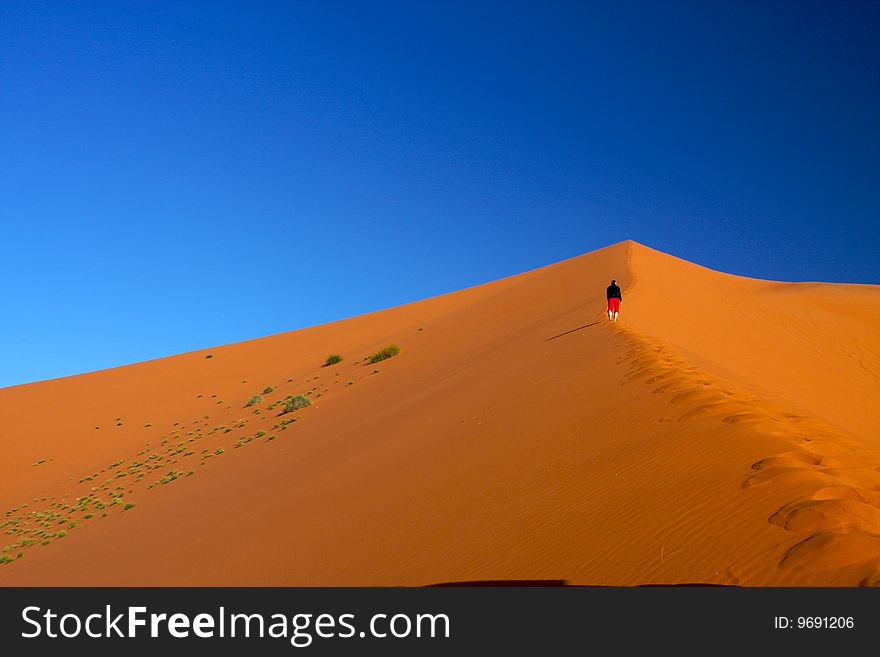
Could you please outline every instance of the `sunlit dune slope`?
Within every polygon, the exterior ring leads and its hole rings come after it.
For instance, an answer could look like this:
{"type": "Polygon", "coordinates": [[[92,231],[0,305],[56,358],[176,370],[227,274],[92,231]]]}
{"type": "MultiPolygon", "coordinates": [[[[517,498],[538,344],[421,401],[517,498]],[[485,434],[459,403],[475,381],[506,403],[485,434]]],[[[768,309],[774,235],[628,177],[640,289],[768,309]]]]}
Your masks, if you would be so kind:
{"type": "Polygon", "coordinates": [[[871,442],[871,447],[880,449],[880,414],[876,411],[880,381],[880,286],[815,283],[781,283],[721,274],[640,245],[631,250],[631,269],[636,272],[636,281],[627,311],[627,322],[687,354],[694,362],[778,398],[793,409],[827,421],[871,442]]]}
{"type": "Polygon", "coordinates": [[[880,579],[880,451],[876,402],[880,388],[880,293],[876,286],[775,283],[717,273],[629,241],[550,266],[444,296],[312,328],[110,370],[0,390],[0,500],[5,544],[0,559],[0,584],[151,585],[417,585],[482,580],[565,580],[574,584],[712,583],[754,585],[876,584],[880,579]],[[625,295],[620,322],[613,325],[604,317],[604,288],[615,277],[625,295]],[[308,394],[311,406],[283,414],[283,401],[292,394],[308,394]],[[392,343],[401,353],[373,364],[364,357],[392,343]],[[322,366],[330,352],[344,356],[339,364],[322,366]]]}

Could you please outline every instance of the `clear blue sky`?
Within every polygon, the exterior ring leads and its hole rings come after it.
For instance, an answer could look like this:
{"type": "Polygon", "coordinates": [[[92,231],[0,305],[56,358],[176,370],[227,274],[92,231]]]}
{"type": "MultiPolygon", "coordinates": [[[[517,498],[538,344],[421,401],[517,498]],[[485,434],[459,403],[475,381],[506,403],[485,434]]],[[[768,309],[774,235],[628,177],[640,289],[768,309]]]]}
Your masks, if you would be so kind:
{"type": "Polygon", "coordinates": [[[880,3],[858,2],[501,2],[7,2],[0,4],[0,267],[2,304],[0,386],[56,377],[264,335],[374,310],[510,275],[629,238],[716,269],[763,278],[880,283],[880,3]]]}

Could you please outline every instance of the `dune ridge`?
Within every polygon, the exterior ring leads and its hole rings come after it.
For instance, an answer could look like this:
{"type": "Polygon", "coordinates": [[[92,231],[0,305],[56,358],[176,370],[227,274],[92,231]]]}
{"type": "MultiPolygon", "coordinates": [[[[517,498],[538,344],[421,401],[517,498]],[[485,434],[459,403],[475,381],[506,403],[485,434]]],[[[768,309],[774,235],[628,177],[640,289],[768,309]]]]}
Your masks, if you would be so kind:
{"type": "MultiPolygon", "coordinates": [[[[788,449],[754,462],[743,478],[742,488],[765,487],[786,493],[792,498],[776,510],[768,513],[767,522],[797,535],[796,543],[783,542],[759,556],[783,569],[810,572],[811,582],[827,585],[843,582],[869,584],[880,567],[880,452],[866,448],[821,420],[800,415],[741,386],[694,366],[663,343],[634,329],[620,327],[634,346],[621,361],[630,365],[628,380],[650,385],[652,392],[669,398],[669,410],[657,422],[686,423],[703,419],[742,427],[752,441],[766,437],[782,439],[788,449]]],[[[748,571],[753,576],[760,566],[747,559],[741,559],[728,573],[731,581],[740,582],[748,571]]],[[[730,439],[732,431],[715,432],[719,438],[730,439]]],[[[797,582],[802,573],[794,572],[791,581],[797,582]]],[[[771,511],[778,502],[777,498],[765,508],[771,511]]],[[[730,513],[737,513],[738,503],[731,505],[730,513]]]]}
{"type": "Polygon", "coordinates": [[[572,259],[473,288],[321,326],[100,372],[0,390],[0,440],[8,457],[0,463],[0,499],[9,563],[0,564],[0,585],[30,584],[117,585],[423,585],[475,581],[563,581],[576,584],[876,585],[880,580],[880,421],[873,403],[880,391],[880,295],[877,286],[783,283],[728,276],[627,241],[572,259]],[[615,277],[625,290],[621,321],[612,325],[604,316],[604,285],[615,277]],[[308,394],[313,404],[294,413],[279,414],[285,395],[308,394]],[[402,353],[375,365],[364,357],[393,342],[402,353]],[[328,353],[344,354],[338,366],[322,367],[328,353]],[[262,402],[248,408],[246,401],[271,385],[262,402]]]}

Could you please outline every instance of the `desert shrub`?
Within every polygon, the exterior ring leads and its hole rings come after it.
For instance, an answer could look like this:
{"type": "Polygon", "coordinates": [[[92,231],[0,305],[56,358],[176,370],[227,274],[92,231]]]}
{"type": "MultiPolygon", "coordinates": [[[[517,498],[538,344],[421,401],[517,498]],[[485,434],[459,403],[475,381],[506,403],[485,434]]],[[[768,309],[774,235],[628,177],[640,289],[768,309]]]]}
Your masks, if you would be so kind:
{"type": "Polygon", "coordinates": [[[311,400],[307,396],[300,394],[292,396],[286,400],[283,408],[283,412],[286,413],[295,411],[305,407],[311,404],[311,400]]]}
{"type": "MultiPolygon", "coordinates": [[[[164,485],[171,482],[175,480],[180,476],[181,472],[177,470],[170,471],[157,482],[164,485]]],[[[201,458],[206,458],[205,456],[201,458]]]]}
{"type": "Polygon", "coordinates": [[[135,507],[137,505],[134,503],[126,503],[123,508],[124,512],[125,511],[129,510],[135,507]]]}
{"type": "Polygon", "coordinates": [[[333,365],[338,363],[342,361],[342,356],[338,354],[331,354],[326,357],[325,366],[333,365]]]}
{"type": "Polygon", "coordinates": [[[252,406],[259,403],[263,401],[263,400],[261,395],[255,395],[252,397],[247,401],[245,406],[248,407],[252,406]]]}
{"type": "Polygon", "coordinates": [[[263,389],[262,394],[268,394],[273,392],[274,391],[274,387],[272,386],[267,386],[267,387],[263,389]]]}
{"type": "Polygon", "coordinates": [[[380,350],[368,357],[368,363],[372,364],[392,357],[398,354],[401,351],[397,345],[392,344],[380,350]]]}

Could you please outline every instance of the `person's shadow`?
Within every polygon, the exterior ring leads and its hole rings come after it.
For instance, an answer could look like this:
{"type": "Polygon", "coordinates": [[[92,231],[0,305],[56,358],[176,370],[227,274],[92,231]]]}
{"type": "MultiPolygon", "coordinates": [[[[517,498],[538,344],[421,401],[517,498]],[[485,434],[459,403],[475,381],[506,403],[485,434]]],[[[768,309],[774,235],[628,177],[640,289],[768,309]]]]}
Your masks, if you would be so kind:
{"type": "Polygon", "coordinates": [[[553,340],[564,336],[569,334],[592,326],[601,323],[598,321],[592,323],[584,325],[557,335],[551,337],[546,339],[545,341],[553,340]]]}

